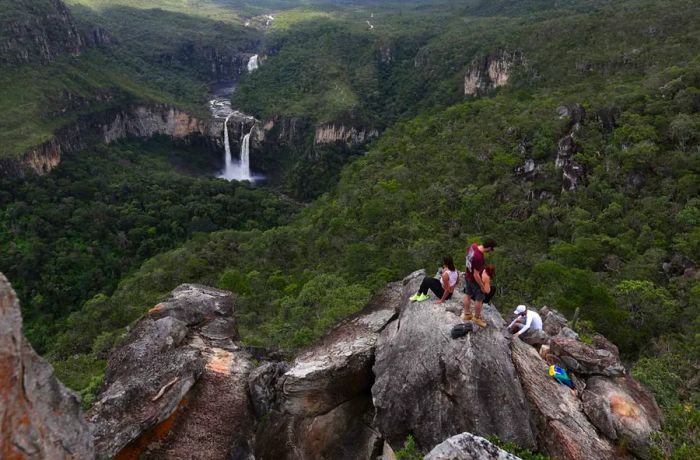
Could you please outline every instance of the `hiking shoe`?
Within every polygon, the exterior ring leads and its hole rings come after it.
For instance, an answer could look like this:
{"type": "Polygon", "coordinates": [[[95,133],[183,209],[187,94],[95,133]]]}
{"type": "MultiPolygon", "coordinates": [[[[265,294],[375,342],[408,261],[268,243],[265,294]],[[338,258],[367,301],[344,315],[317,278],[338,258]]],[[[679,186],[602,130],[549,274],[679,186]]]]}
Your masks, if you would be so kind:
{"type": "Polygon", "coordinates": [[[476,317],[474,317],[473,320],[474,323],[483,328],[484,328],[488,325],[487,324],[483,319],[476,317]]]}
{"type": "Polygon", "coordinates": [[[416,299],[417,302],[420,302],[425,301],[429,299],[429,295],[425,294],[419,294],[417,298],[416,299]]]}
{"type": "Polygon", "coordinates": [[[462,313],[461,318],[461,320],[465,322],[470,321],[473,319],[473,315],[470,313],[462,313]]]}
{"type": "Polygon", "coordinates": [[[420,295],[421,294],[417,293],[412,296],[408,298],[410,299],[408,300],[412,301],[416,301],[420,295]]]}

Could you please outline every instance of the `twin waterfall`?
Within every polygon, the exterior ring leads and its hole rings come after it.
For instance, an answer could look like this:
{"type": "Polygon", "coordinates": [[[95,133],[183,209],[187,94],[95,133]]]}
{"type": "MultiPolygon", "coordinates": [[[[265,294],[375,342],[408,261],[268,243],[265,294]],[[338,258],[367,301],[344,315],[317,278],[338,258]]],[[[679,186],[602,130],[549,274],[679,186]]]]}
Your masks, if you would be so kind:
{"type": "Polygon", "coordinates": [[[244,181],[242,180],[255,181],[250,170],[250,139],[253,127],[249,132],[242,137],[240,151],[240,160],[236,160],[232,157],[228,129],[228,121],[235,114],[229,114],[224,123],[224,136],[225,158],[225,170],[219,177],[230,180],[244,181]]]}
{"type": "MultiPolygon", "coordinates": [[[[255,122],[254,118],[236,111],[231,108],[230,97],[234,89],[234,86],[224,85],[214,94],[214,98],[210,102],[210,108],[214,117],[219,118],[225,117],[224,126],[225,169],[218,177],[230,180],[255,182],[256,178],[252,174],[250,168],[250,140],[254,124],[246,134],[243,134],[244,122],[241,123],[240,159],[234,159],[231,150],[228,127],[228,123],[232,116],[237,116],[238,119],[243,118],[255,122]]],[[[249,73],[259,69],[258,55],[257,54],[250,57],[247,65],[247,69],[249,73]]],[[[257,179],[262,178],[257,175],[257,179]]]]}

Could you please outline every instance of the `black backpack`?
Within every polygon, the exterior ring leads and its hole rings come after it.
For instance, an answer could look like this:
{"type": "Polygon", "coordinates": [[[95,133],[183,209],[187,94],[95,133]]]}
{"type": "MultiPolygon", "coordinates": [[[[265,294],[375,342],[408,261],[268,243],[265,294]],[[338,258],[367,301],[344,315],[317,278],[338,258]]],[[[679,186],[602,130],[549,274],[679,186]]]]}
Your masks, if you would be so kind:
{"type": "Polygon", "coordinates": [[[451,337],[454,339],[465,336],[470,332],[474,331],[474,324],[471,322],[467,322],[465,323],[461,323],[457,324],[452,328],[451,333],[451,337]]]}

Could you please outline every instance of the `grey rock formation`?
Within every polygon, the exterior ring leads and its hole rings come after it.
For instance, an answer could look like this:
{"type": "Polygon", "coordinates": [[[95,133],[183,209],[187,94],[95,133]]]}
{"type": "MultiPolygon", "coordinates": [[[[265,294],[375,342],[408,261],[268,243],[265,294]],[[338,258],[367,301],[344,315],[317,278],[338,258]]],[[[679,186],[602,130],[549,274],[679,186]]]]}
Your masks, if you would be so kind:
{"type": "Polygon", "coordinates": [[[582,150],[580,146],[576,141],[576,138],[586,117],[586,113],[581,105],[577,104],[563,108],[559,107],[559,116],[569,118],[569,124],[567,128],[567,133],[559,140],[557,156],[555,160],[555,167],[562,170],[562,191],[568,191],[575,190],[580,182],[584,179],[585,173],[582,167],[573,158],[575,154],[582,150]]]}
{"type": "MultiPolygon", "coordinates": [[[[451,435],[467,431],[479,435],[497,435],[502,440],[515,442],[526,447],[533,447],[535,443],[529,408],[510,357],[509,341],[504,335],[505,324],[499,313],[491,305],[484,305],[483,317],[490,325],[455,341],[449,337],[453,325],[459,322],[459,317],[447,311],[444,305],[436,305],[432,302],[409,303],[408,297],[416,292],[424,274],[416,272],[404,280],[403,304],[399,318],[386,327],[378,341],[374,368],[375,382],[372,388],[372,395],[377,412],[376,423],[378,429],[393,446],[400,446],[410,433],[422,448],[429,449],[451,435]]],[[[459,306],[460,300],[456,299],[448,302],[459,306]]]]}
{"type": "Polygon", "coordinates": [[[551,353],[555,355],[560,359],[562,364],[569,370],[582,375],[602,375],[611,376],[622,375],[624,372],[624,368],[620,362],[619,357],[609,350],[603,349],[596,349],[584,343],[571,338],[559,335],[550,339],[550,344],[551,353]]]}
{"type": "Polygon", "coordinates": [[[258,431],[256,438],[256,459],[302,458],[314,459],[319,458],[349,459],[364,458],[376,450],[381,453],[380,435],[371,427],[374,411],[369,394],[373,379],[372,372],[376,342],[381,330],[394,318],[403,293],[401,283],[392,283],[375,295],[363,311],[343,321],[329,332],[319,343],[302,352],[282,376],[275,378],[275,366],[268,364],[251,377],[251,390],[260,407],[271,406],[273,410],[269,414],[267,421],[258,431]],[[276,395],[265,394],[257,386],[268,378],[276,390],[276,395]],[[274,410],[275,405],[279,405],[279,410],[274,410]]]}
{"type": "Polygon", "coordinates": [[[519,341],[512,341],[512,359],[528,398],[538,429],[538,447],[555,459],[578,460],[615,459],[615,453],[611,444],[605,439],[600,437],[581,409],[580,402],[570,389],[551,378],[547,373],[548,365],[533,348],[519,341]]]}
{"type": "Polygon", "coordinates": [[[555,310],[551,308],[545,306],[540,309],[539,313],[542,320],[543,325],[543,329],[548,335],[553,336],[558,335],[561,329],[567,325],[567,320],[562,314],[555,310]]]}
{"type": "Polygon", "coordinates": [[[593,424],[607,437],[614,441],[624,443],[635,456],[645,459],[650,458],[649,450],[652,433],[659,430],[661,426],[661,412],[650,392],[635,380],[628,376],[624,376],[611,379],[596,376],[588,379],[585,392],[582,397],[584,411],[593,424]]]}
{"type": "Polygon", "coordinates": [[[88,460],[95,457],[90,429],[83,419],[78,397],[57,380],[50,365],[36,354],[22,334],[22,323],[18,298],[4,275],[0,272],[0,427],[0,459],[65,459],[88,460]]]}
{"type": "Polygon", "coordinates": [[[249,422],[252,418],[248,393],[248,378],[253,366],[246,352],[240,352],[234,341],[239,336],[233,318],[233,297],[231,293],[199,285],[188,284],[176,288],[166,300],[158,304],[134,327],[126,343],[110,356],[102,390],[88,415],[93,428],[98,458],[111,458],[120,453],[133,456],[145,455],[151,458],[189,458],[194,449],[205,458],[228,458],[234,451],[241,455],[250,453],[253,428],[249,422]]]}
{"type": "Polygon", "coordinates": [[[351,146],[356,146],[365,143],[371,139],[379,136],[379,131],[373,128],[363,127],[347,126],[343,124],[324,124],[315,128],[314,144],[329,144],[342,143],[351,146]]]}
{"type": "Polygon", "coordinates": [[[484,438],[466,432],[451,437],[440,444],[439,444],[426,455],[424,460],[519,460],[520,458],[505,451],[494,445],[484,438]]]}
{"type": "Polygon", "coordinates": [[[280,386],[280,382],[283,375],[288,371],[289,367],[288,363],[271,362],[266,363],[252,371],[249,377],[249,390],[251,399],[256,416],[263,417],[272,410],[280,411],[280,402],[282,390],[280,386]]]}

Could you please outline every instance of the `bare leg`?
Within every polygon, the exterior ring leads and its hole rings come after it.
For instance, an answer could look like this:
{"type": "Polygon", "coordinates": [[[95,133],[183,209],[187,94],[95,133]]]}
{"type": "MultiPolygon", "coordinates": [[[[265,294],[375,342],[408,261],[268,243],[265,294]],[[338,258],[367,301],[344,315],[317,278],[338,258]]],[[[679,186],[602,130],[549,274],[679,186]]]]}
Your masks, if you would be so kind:
{"type": "Polygon", "coordinates": [[[481,318],[481,313],[483,302],[483,300],[477,300],[475,303],[476,312],[475,316],[477,317],[475,318],[481,318]]]}
{"type": "Polygon", "coordinates": [[[471,298],[469,295],[465,295],[463,299],[463,310],[465,315],[469,315],[471,310],[471,298]]]}

